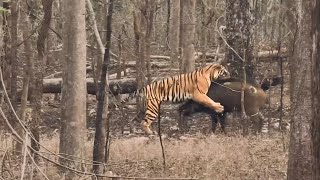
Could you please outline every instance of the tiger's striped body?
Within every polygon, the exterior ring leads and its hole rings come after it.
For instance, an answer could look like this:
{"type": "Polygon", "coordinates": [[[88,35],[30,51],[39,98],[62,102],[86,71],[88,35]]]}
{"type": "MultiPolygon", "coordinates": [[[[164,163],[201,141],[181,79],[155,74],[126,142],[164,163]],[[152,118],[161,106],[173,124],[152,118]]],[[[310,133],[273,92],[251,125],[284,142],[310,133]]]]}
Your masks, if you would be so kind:
{"type": "Polygon", "coordinates": [[[220,103],[215,102],[206,95],[210,86],[212,81],[222,77],[228,77],[229,75],[228,71],[223,66],[218,64],[214,64],[189,73],[174,76],[158,81],[152,83],[144,87],[136,92],[136,94],[143,98],[144,104],[146,109],[145,114],[145,118],[142,124],[144,131],[149,134],[153,133],[150,128],[151,123],[155,120],[158,115],[161,102],[166,101],[178,102],[187,100],[191,99],[202,104],[211,108],[217,112],[221,112],[224,110],[220,103]]]}

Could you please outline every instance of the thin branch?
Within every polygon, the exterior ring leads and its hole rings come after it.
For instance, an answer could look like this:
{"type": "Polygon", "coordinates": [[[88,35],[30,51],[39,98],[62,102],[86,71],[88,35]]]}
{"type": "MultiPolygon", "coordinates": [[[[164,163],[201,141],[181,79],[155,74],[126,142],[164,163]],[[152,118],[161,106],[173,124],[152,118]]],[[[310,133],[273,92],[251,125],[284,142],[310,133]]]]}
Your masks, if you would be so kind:
{"type": "MultiPolygon", "coordinates": [[[[27,152],[32,161],[35,166],[39,171],[45,178],[45,179],[49,180],[49,179],[37,164],[34,159],[34,158],[29,151],[28,149],[27,152]]],[[[32,150],[36,153],[37,153],[39,152],[33,149],[32,150]]]]}
{"type": "MultiPolygon", "coordinates": [[[[59,39],[62,40],[62,38],[60,34],[55,30],[49,26],[49,29],[55,34],[56,34],[59,39]]],[[[42,19],[32,13],[30,14],[35,17],[36,17],[37,20],[41,20],[42,19]]],[[[37,30],[40,26],[41,25],[38,26],[33,30],[37,31],[37,30]]],[[[34,34],[34,33],[35,32],[31,33],[30,37],[34,34]]],[[[23,10],[21,10],[21,11],[27,13],[23,10]]],[[[20,43],[20,46],[22,43],[24,42],[20,43]]]]}
{"type": "Polygon", "coordinates": [[[20,180],[23,180],[24,178],[25,171],[26,167],[27,151],[28,150],[27,145],[28,134],[26,133],[25,137],[24,146],[24,147],[23,162],[21,166],[21,176],[20,180]]]}
{"type": "Polygon", "coordinates": [[[94,14],[94,12],[91,1],[90,0],[86,0],[86,2],[88,9],[88,13],[90,22],[93,27],[94,35],[97,42],[99,51],[102,56],[104,55],[104,46],[101,39],[98,29],[94,14]]]}
{"type": "Polygon", "coordinates": [[[235,49],[230,46],[223,35],[222,34],[218,28],[218,21],[224,16],[220,16],[216,21],[216,33],[217,31],[219,35],[223,40],[228,47],[240,58],[238,59],[241,59],[244,63],[244,59],[237,53],[235,49]]]}

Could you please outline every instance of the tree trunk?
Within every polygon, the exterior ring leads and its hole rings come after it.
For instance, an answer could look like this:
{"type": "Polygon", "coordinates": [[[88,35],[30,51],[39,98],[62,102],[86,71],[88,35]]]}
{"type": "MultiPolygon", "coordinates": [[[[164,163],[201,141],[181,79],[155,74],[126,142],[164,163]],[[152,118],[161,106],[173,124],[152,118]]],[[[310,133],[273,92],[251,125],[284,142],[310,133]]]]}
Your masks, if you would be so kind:
{"type": "MultiPolygon", "coordinates": [[[[141,19],[141,13],[137,11],[134,11],[133,14],[134,26],[135,46],[135,51],[136,67],[137,77],[136,75],[137,85],[138,85],[137,89],[139,89],[145,86],[146,83],[145,76],[144,76],[146,71],[145,68],[144,51],[143,45],[144,47],[142,36],[143,38],[141,24],[142,26],[141,19]]],[[[141,102],[138,97],[136,100],[137,102],[137,112],[139,112],[142,108],[142,102],[141,102]]]]}
{"type": "MultiPolygon", "coordinates": [[[[0,51],[4,53],[4,54],[0,56],[0,63],[1,61],[0,67],[2,70],[3,73],[6,65],[7,66],[5,62],[6,62],[5,57],[5,52],[6,54],[5,47],[5,40],[4,36],[5,32],[4,28],[6,23],[5,19],[6,15],[5,15],[6,13],[1,12],[0,15],[0,51]]],[[[3,91],[3,87],[1,85],[0,87],[0,106],[2,106],[2,104],[4,101],[3,91]]],[[[6,8],[5,5],[2,4],[4,8],[6,8]]],[[[4,77],[4,74],[3,75],[4,77]]]]}
{"type": "Polygon", "coordinates": [[[312,180],[320,180],[320,10],[319,12],[320,6],[320,0],[313,0],[312,26],[311,33],[313,39],[312,48],[312,54],[311,75],[312,79],[311,81],[312,103],[312,109],[311,130],[311,136],[312,158],[312,180]]]}
{"type": "Polygon", "coordinates": [[[311,6],[311,0],[306,1],[296,0],[295,2],[289,1],[286,2],[291,15],[288,15],[289,27],[292,31],[294,36],[290,43],[291,51],[292,52],[289,63],[290,74],[291,106],[290,117],[291,117],[289,150],[288,171],[288,179],[292,180],[297,179],[311,179],[311,161],[310,142],[309,123],[311,119],[311,94],[310,90],[311,86],[311,69],[310,54],[312,41],[310,36],[311,6]],[[292,13],[294,14],[296,18],[292,18],[292,13]]]}
{"type": "Polygon", "coordinates": [[[182,59],[180,68],[180,72],[183,73],[191,72],[195,70],[195,59],[196,59],[194,54],[195,50],[195,23],[196,25],[195,9],[196,1],[194,0],[185,0],[181,1],[181,21],[180,39],[182,40],[181,44],[182,50],[182,59]]]}
{"type": "Polygon", "coordinates": [[[170,26],[169,30],[170,30],[169,36],[170,40],[170,47],[171,49],[170,53],[170,57],[171,67],[173,68],[175,63],[179,63],[179,43],[180,25],[180,0],[173,0],[170,14],[170,26]]]}
{"type": "MultiPolygon", "coordinates": [[[[32,93],[30,99],[31,106],[33,110],[32,113],[32,121],[30,122],[31,132],[34,137],[35,137],[36,141],[40,142],[40,138],[39,125],[42,118],[41,114],[42,104],[43,74],[43,70],[45,66],[46,59],[45,52],[45,42],[47,38],[52,15],[51,14],[52,10],[52,6],[53,0],[42,0],[43,10],[45,12],[43,21],[41,27],[39,31],[39,35],[37,40],[37,44],[38,58],[34,63],[34,68],[31,74],[30,90],[32,93]]],[[[31,139],[31,146],[36,150],[40,149],[38,143],[31,139]]]]}
{"type": "MultiPolygon", "coordinates": [[[[24,49],[25,53],[24,59],[25,63],[24,67],[23,86],[21,98],[21,105],[19,114],[20,119],[25,122],[26,109],[27,107],[29,85],[31,76],[31,74],[33,67],[33,54],[32,43],[31,39],[28,39],[31,32],[31,25],[29,20],[28,13],[22,13],[21,11],[21,22],[26,23],[22,26],[22,31],[24,43],[24,49]]],[[[20,134],[20,137],[25,137],[23,131],[19,127],[18,132],[19,136],[20,134]]],[[[22,5],[23,9],[27,9],[27,5],[26,2],[22,2],[22,5]]],[[[20,144],[17,150],[21,151],[22,149],[22,144],[20,144]]]]}
{"type": "Polygon", "coordinates": [[[151,37],[153,28],[154,20],[154,16],[156,8],[156,1],[146,1],[146,5],[145,3],[146,9],[146,13],[144,16],[146,24],[145,42],[145,51],[147,67],[147,82],[149,85],[152,81],[151,70],[151,60],[150,56],[151,46],[151,37]]]}
{"type": "Polygon", "coordinates": [[[19,1],[12,1],[11,4],[11,14],[10,19],[11,27],[10,25],[11,45],[10,55],[11,63],[11,81],[10,94],[11,102],[15,110],[16,110],[17,106],[17,95],[16,97],[17,91],[17,83],[18,63],[17,50],[18,26],[19,6],[19,1]]]}
{"type": "MultiPolygon", "coordinates": [[[[112,30],[111,26],[112,22],[113,4],[113,0],[110,0],[109,5],[107,20],[106,47],[104,55],[104,60],[102,66],[100,81],[101,83],[99,87],[97,110],[96,125],[95,124],[96,130],[95,135],[93,155],[93,161],[98,162],[104,163],[107,155],[106,150],[108,146],[106,146],[106,135],[105,137],[106,131],[107,113],[108,103],[108,81],[107,83],[108,77],[108,66],[110,62],[111,35],[112,30]]],[[[104,167],[103,163],[99,165],[94,165],[93,168],[94,173],[99,174],[103,174],[104,167]]]]}
{"type": "MultiPolygon", "coordinates": [[[[85,16],[85,0],[70,0],[66,1],[62,1],[63,12],[64,16],[63,25],[63,52],[64,56],[63,67],[62,109],[61,116],[61,125],[60,144],[59,151],[61,155],[73,160],[76,158],[82,157],[84,139],[86,139],[85,133],[86,113],[86,39],[85,16]]],[[[67,161],[62,158],[61,157],[60,162],[78,170],[81,166],[77,163],[67,161]]],[[[66,176],[67,179],[75,179],[77,178],[73,172],[67,171],[66,176]]]]}
{"type": "MultiPolygon", "coordinates": [[[[12,0],[10,10],[11,8],[10,25],[11,45],[10,52],[10,56],[11,66],[10,70],[11,75],[10,82],[11,87],[10,88],[10,97],[12,105],[15,111],[16,109],[17,111],[17,85],[18,65],[18,60],[17,53],[18,53],[17,49],[18,33],[18,27],[19,7],[19,1],[13,1],[12,0]]],[[[21,127],[18,122],[14,117],[11,117],[11,123],[15,130],[17,130],[20,135],[22,135],[22,131],[21,127]]],[[[21,149],[22,148],[20,144],[16,142],[15,146],[16,152],[17,154],[21,149]]]]}
{"type": "Polygon", "coordinates": [[[228,45],[226,49],[225,59],[230,62],[230,68],[231,76],[243,78],[242,67],[245,67],[246,74],[248,82],[254,83],[254,74],[253,55],[252,48],[253,48],[251,36],[252,36],[251,27],[252,29],[252,16],[250,12],[250,7],[249,0],[230,0],[226,2],[226,38],[228,45]],[[246,62],[244,65],[244,57],[246,62]],[[230,45],[233,49],[229,48],[230,45]]]}
{"type": "MultiPolygon", "coordinates": [[[[8,91],[10,91],[11,83],[10,85],[11,81],[10,79],[11,77],[11,66],[10,64],[11,58],[10,59],[11,54],[11,44],[12,44],[10,40],[11,37],[9,36],[4,36],[3,39],[3,46],[4,56],[1,56],[1,66],[3,73],[3,77],[5,85],[8,91]]],[[[9,13],[3,13],[3,19],[2,24],[3,22],[3,33],[2,35],[6,34],[10,34],[10,28],[8,28],[10,25],[10,17],[9,13]]],[[[8,5],[8,3],[6,4],[8,5]]],[[[10,7],[6,7],[8,8],[10,7]]]]}

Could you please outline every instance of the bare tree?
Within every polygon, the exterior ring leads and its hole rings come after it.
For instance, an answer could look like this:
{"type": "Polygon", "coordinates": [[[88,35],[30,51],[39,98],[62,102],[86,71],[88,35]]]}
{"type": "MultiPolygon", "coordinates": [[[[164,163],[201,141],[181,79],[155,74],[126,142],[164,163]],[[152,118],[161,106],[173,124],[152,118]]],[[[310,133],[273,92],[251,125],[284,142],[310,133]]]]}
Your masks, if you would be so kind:
{"type": "MultiPolygon", "coordinates": [[[[33,70],[31,74],[31,79],[30,88],[32,92],[30,100],[31,106],[33,110],[32,113],[32,121],[30,122],[31,130],[32,134],[39,143],[40,139],[39,125],[42,118],[42,102],[43,76],[46,59],[45,52],[45,43],[48,36],[48,32],[51,20],[52,14],[52,4],[53,0],[42,0],[43,10],[45,12],[43,21],[39,30],[39,35],[37,41],[37,45],[38,57],[36,61],[34,61],[34,66],[33,70]]],[[[33,139],[30,144],[34,149],[39,150],[39,146],[33,139]]]]}
{"type": "Polygon", "coordinates": [[[311,130],[311,134],[312,156],[312,180],[316,180],[320,179],[320,10],[319,12],[320,6],[320,0],[313,0],[312,22],[312,26],[311,28],[313,41],[312,46],[311,78],[312,104],[312,111],[311,130]]]}
{"type": "Polygon", "coordinates": [[[151,40],[155,14],[157,3],[156,5],[156,1],[152,0],[142,1],[140,0],[135,2],[135,5],[137,8],[134,13],[134,22],[135,44],[137,49],[138,47],[139,51],[139,56],[140,60],[141,61],[136,64],[139,64],[139,68],[137,69],[139,72],[139,79],[147,77],[147,84],[151,83],[151,61],[150,57],[151,45],[151,40]]]}
{"type": "MultiPolygon", "coordinates": [[[[25,61],[24,70],[23,85],[21,99],[21,105],[20,109],[19,116],[22,121],[25,121],[26,110],[27,106],[29,87],[30,80],[33,66],[33,55],[34,57],[32,46],[32,42],[30,37],[29,37],[32,31],[31,24],[29,20],[29,17],[28,12],[22,12],[21,10],[21,16],[20,20],[25,23],[22,27],[21,25],[22,30],[24,46],[24,63],[25,61]]],[[[24,138],[23,132],[21,128],[18,128],[17,130],[20,136],[24,138]]],[[[23,9],[27,9],[27,3],[25,2],[21,2],[22,6],[23,9]]],[[[17,148],[18,152],[22,150],[22,145],[21,143],[17,148]]]]}
{"type": "Polygon", "coordinates": [[[181,4],[180,19],[181,26],[180,33],[180,39],[182,50],[181,58],[180,71],[182,73],[190,72],[195,70],[195,22],[196,20],[195,15],[195,11],[196,1],[194,0],[182,0],[180,6],[181,4]]]}
{"type": "MultiPolygon", "coordinates": [[[[22,27],[21,25],[24,42],[24,63],[25,61],[24,69],[23,86],[21,98],[21,102],[20,115],[20,119],[24,121],[25,117],[25,111],[27,104],[28,93],[29,87],[30,76],[32,69],[33,52],[32,47],[32,42],[30,37],[29,37],[31,33],[31,25],[28,16],[28,12],[21,12],[21,21],[25,23],[22,27]]],[[[23,9],[27,9],[27,4],[26,2],[22,2],[22,7],[23,9]]],[[[20,136],[23,137],[25,136],[20,136]]]]}
{"type": "MultiPolygon", "coordinates": [[[[201,21],[201,27],[199,35],[200,37],[200,45],[202,53],[202,57],[204,64],[206,61],[206,55],[208,48],[208,38],[209,26],[212,22],[214,19],[215,8],[212,7],[212,4],[217,3],[217,0],[216,2],[211,0],[202,0],[201,3],[201,12],[203,17],[201,21]]],[[[219,53],[219,44],[217,47],[216,53],[219,53]]]]}
{"type": "MultiPolygon", "coordinates": [[[[142,13],[136,10],[133,13],[134,38],[134,42],[135,50],[136,68],[137,74],[136,78],[137,82],[137,89],[139,89],[146,85],[145,72],[146,74],[146,65],[144,55],[144,45],[145,44],[141,43],[145,41],[143,39],[144,37],[142,33],[142,27],[140,27],[144,24],[142,21],[141,14],[142,13]]],[[[138,112],[141,110],[142,106],[141,101],[140,103],[139,98],[137,98],[137,110],[138,112]]]]}
{"type": "Polygon", "coordinates": [[[12,1],[10,6],[11,12],[10,20],[11,26],[10,25],[11,43],[10,55],[11,65],[11,80],[10,95],[12,104],[15,110],[17,107],[17,80],[18,66],[17,51],[18,31],[18,27],[19,7],[19,1],[12,1]]]}
{"type": "MultiPolygon", "coordinates": [[[[107,159],[106,156],[108,155],[106,150],[108,147],[106,144],[106,132],[105,128],[110,124],[105,122],[107,122],[107,116],[106,118],[107,112],[104,110],[108,108],[108,97],[107,99],[108,91],[108,81],[107,83],[108,75],[108,66],[110,62],[111,35],[112,30],[111,26],[112,22],[113,4],[113,0],[110,0],[107,18],[107,26],[106,41],[107,39],[106,47],[104,55],[104,60],[102,66],[100,81],[101,82],[99,87],[98,100],[97,110],[96,125],[95,124],[96,130],[95,135],[93,155],[93,161],[98,162],[104,163],[107,159]]],[[[98,165],[94,165],[93,168],[94,173],[99,174],[103,174],[104,166],[103,164],[98,165]]]]}
{"type": "Polygon", "coordinates": [[[226,40],[228,44],[226,50],[225,59],[230,62],[230,71],[232,76],[239,77],[243,78],[242,67],[245,67],[245,70],[248,81],[250,82],[254,81],[253,74],[254,70],[253,61],[252,46],[253,48],[252,41],[252,34],[251,30],[252,26],[252,15],[250,12],[250,5],[249,0],[227,0],[226,3],[226,16],[225,14],[226,22],[226,40]]]}
{"type": "Polygon", "coordinates": [[[289,148],[288,173],[288,179],[311,179],[311,161],[309,124],[311,117],[311,94],[310,90],[311,86],[311,75],[310,70],[311,64],[310,60],[311,42],[310,32],[311,14],[310,15],[311,7],[311,0],[306,1],[304,0],[295,0],[294,2],[290,1],[284,1],[288,9],[287,21],[288,20],[289,27],[293,33],[292,36],[291,43],[289,67],[290,73],[290,88],[291,92],[290,96],[291,106],[290,115],[291,123],[289,148]]]}
{"type": "Polygon", "coordinates": [[[101,32],[103,24],[102,19],[102,18],[105,13],[104,12],[104,7],[102,3],[98,3],[98,11],[97,22],[96,20],[94,12],[91,1],[90,0],[86,0],[86,2],[88,9],[88,13],[90,22],[92,25],[92,30],[93,28],[95,38],[97,43],[98,49],[97,59],[92,61],[93,62],[92,65],[94,71],[93,73],[93,77],[95,81],[96,85],[98,82],[98,78],[100,77],[103,59],[104,53],[104,46],[102,42],[102,37],[99,32],[99,29],[101,32]],[[100,25],[98,28],[98,24],[100,25]]]}
{"type": "MultiPolygon", "coordinates": [[[[85,0],[70,0],[68,1],[63,1],[62,4],[64,17],[63,24],[63,51],[64,55],[63,66],[63,76],[62,99],[62,104],[60,144],[59,151],[61,155],[73,160],[77,157],[81,157],[83,151],[82,147],[85,136],[86,110],[86,40],[85,17],[85,0]]],[[[61,163],[66,164],[74,168],[79,168],[79,165],[74,162],[66,161],[61,158],[61,163]]],[[[68,171],[66,174],[69,179],[74,178],[74,174],[68,171]]]]}
{"type": "Polygon", "coordinates": [[[7,9],[8,11],[3,13],[2,12],[2,16],[3,22],[2,20],[3,29],[2,27],[3,33],[3,42],[2,46],[3,48],[4,56],[1,57],[1,67],[3,71],[3,74],[4,82],[9,91],[10,90],[11,84],[10,85],[11,81],[10,79],[11,77],[11,67],[10,63],[11,59],[10,57],[11,45],[11,36],[7,36],[4,34],[10,34],[10,30],[9,27],[11,26],[9,20],[10,22],[10,19],[11,13],[10,16],[8,12],[10,8],[11,10],[11,7],[9,7],[9,3],[7,3],[3,2],[3,7],[7,9]]]}
{"type": "Polygon", "coordinates": [[[171,67],[173,66],[175,62],[180,62],[178,61],[179,53],[179,45],[180,19],[180,0],[173,0],[171,4],[172,4],[172,7],[169,9],[171,10],[170,15],[169,38],[171,51],[170,52],[171,67]]]}
{"type": "MultiPolygon", "coordinates": [[[[17,48],[18,40],[18,28],[19,8],[19,1],[12,1],[11,4],[10,9],[11,13],[10,20],[10,34],[11,38],[10,59],[10,65],[11,63],[10,70],[9,70],[11,74],[10,83],[10,97],[12,105],[15,111],[16,109],[17,111],[17,91],[18,85],[17,87],[18,66],[18,55],[17,57],[18,51],[17,52],[18,46],[17,48]]],[[[13,116],[12,118],[11,123],[14,128],[18,131],[21,136],[22,131],[21,127],[18,122],[13,116]]],[[[21,149],[22,148],[20,144],[16,142],[15,146],[16,152],[17,154],[21,149]]]]}
{"type": "Polygon", "coordinates": [[[145,43],[145,53],[147,68],[147,81],[149,85],[152,81],[151,76],[151,61],[150,57],[151,49],[151,39],[154,21],[154,18],[156,10],[156,1],[152,0],[150,1],[146,1],[145,6],[145,10],[143,13],[143,17],[144,15],[146,25],[145,26],[145,43]]]}

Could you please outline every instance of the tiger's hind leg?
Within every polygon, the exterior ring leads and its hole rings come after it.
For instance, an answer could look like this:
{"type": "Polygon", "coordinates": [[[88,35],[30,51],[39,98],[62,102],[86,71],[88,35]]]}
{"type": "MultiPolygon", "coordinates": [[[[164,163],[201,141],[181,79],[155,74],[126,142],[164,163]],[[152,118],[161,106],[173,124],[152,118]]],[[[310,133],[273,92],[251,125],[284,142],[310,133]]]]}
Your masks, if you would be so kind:
{"type": "Polygon", "coordinates": [[[141,124],[142,125],[142,129],[149,135],[152,135],[156,133],[152,131],[150,127],[151,127],[151,124],[153,121],[149,119],[145,119],[141,124]]]}
{"type": "Polygon", "coordinates": [[[138,123],[138,125],[141,121],[141,118],[142,120],[145,116],[145,112],[142,110],[140,110],[134,117],[129,120],[129,123],[130,133],[135,133],[136,131],[136,123],[138,123]]]}
{"type": "Polygon", "coordinates": [[[224,111],[224,107],[219,103],[215,102],[211,99],[205,94],[198,92],[194,94],[192,98],[193,100],[210,108],[213,110],[218,113],[222,113],[224,111]]]}
{"type": "Polygon", "coordinates": [[[141,122],[142,129],[149,135],[157,134],[155,132],[151,130],[151,126],[152,122],[157,118],[155,117],[154,117],[146,113],[146,115],[144,121],[141,122]]]}

